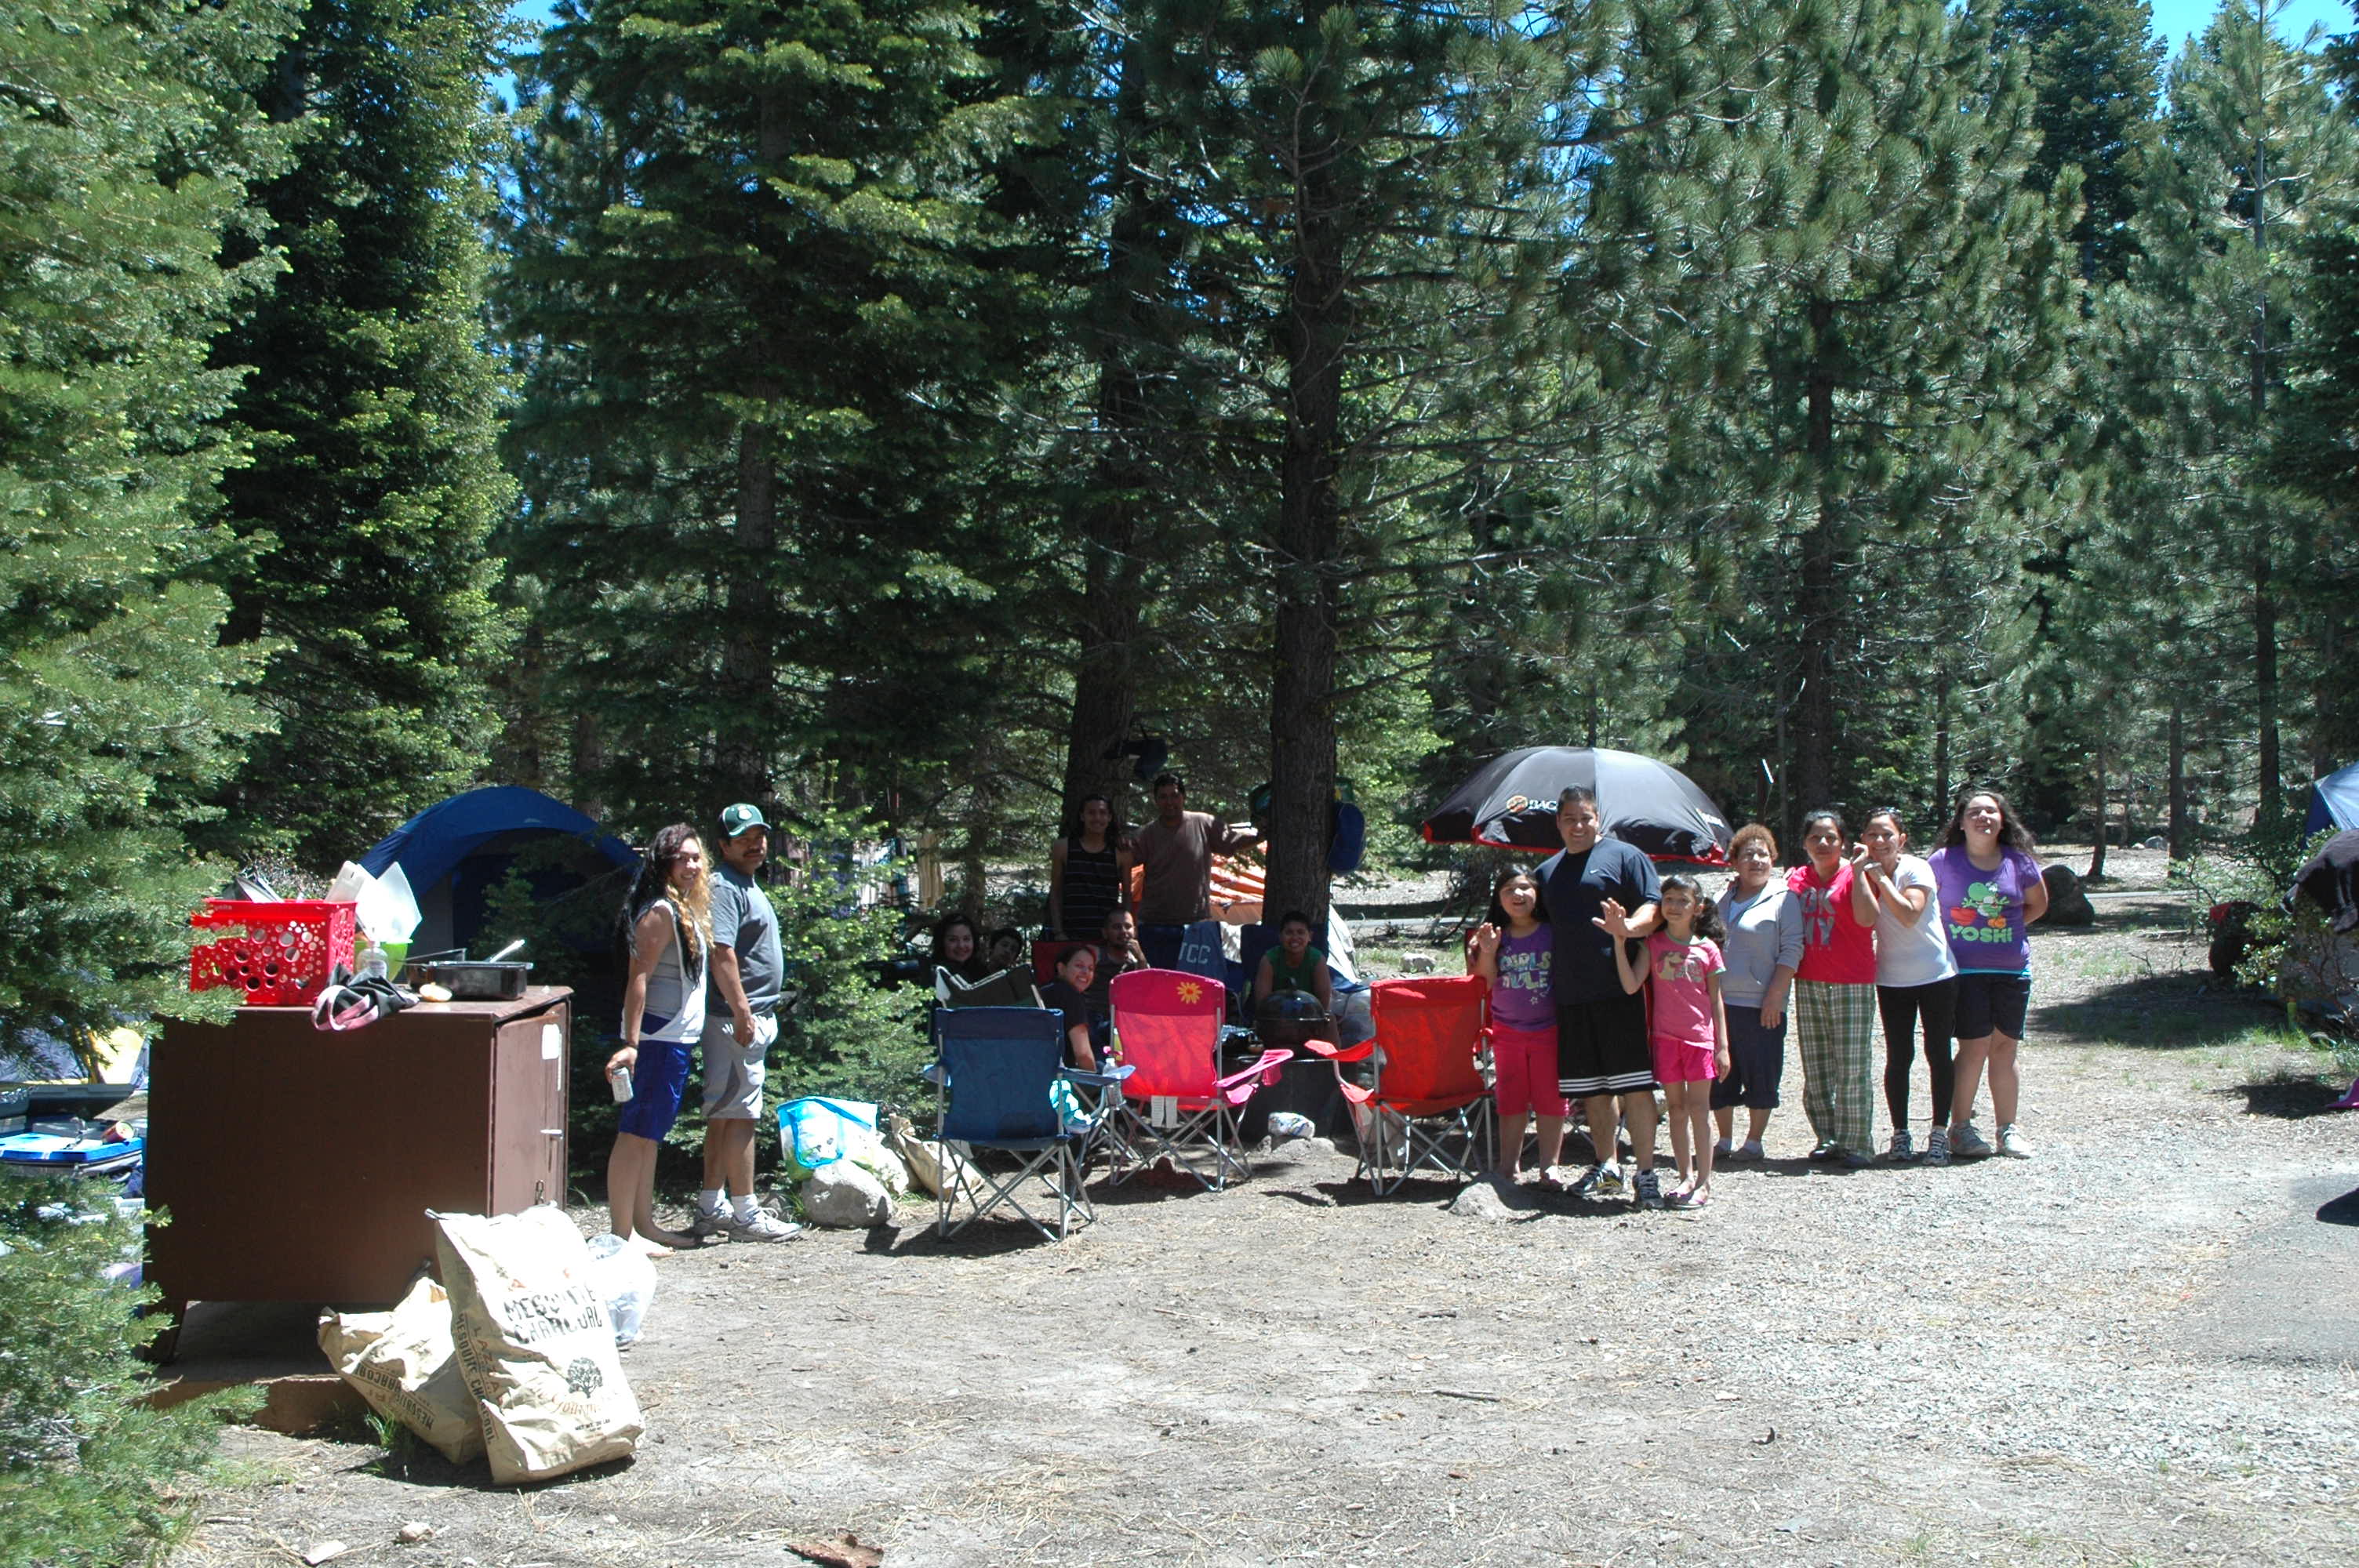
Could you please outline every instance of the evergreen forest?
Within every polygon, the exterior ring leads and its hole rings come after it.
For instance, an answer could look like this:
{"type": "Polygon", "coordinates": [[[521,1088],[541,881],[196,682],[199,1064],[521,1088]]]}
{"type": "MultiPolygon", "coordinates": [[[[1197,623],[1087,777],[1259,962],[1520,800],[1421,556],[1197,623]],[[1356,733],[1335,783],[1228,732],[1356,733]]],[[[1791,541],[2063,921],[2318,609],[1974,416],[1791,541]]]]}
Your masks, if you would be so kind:
{"type": "Polygon", "coordinates": [[[1481,760],[1525,743],[1615,745],[1677,762],[1738,821],[1895,802],[1929,827],[1966,783],[1999,781],[2042,833],[2166,835],[2174,852],[2299,819],[2309,782],[2359,754],[2359,31],[2286,38],[2274,5],[2236,0],[2169,59],[2141,0],[561,0],[546,28],[516,28],[495,0],[0,0],[0,1028],[59,1031],[186,1008],[187,913],[239,864],[332,870],[414,811],[473,783],[527,784],[630,837],[752,799],[784,820],[938,845],[956,899],[978,899],[986,865],[1036,863],[1086,793],[1143,817],[1142,750],[1188,774],[1193,805],[1232,817],[1267,782],[1272,906],[1327,907],[1327,805],[1341,783],[1366,810],[1379,861],[1411,861],[1417,819],[1481,760]]]}

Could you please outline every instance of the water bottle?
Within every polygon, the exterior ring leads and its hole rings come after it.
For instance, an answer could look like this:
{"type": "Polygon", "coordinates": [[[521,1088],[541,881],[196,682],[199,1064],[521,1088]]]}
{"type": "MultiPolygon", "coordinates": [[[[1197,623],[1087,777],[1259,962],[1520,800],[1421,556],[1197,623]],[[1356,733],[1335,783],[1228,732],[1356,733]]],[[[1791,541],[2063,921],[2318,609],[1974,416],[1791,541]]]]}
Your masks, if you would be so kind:
{"type": "Polygon", "coordinates": [[[388,975],[387,956],[381,945],[373,939],[360,957],[357,978],[363,979],[386,979],[388,975]]]}

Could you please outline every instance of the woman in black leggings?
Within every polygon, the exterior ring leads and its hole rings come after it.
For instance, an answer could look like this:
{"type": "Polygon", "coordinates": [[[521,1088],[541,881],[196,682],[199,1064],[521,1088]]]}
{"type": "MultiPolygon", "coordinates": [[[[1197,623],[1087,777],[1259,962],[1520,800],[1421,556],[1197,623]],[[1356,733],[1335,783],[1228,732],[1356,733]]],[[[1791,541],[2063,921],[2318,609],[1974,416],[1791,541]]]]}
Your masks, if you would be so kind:
{"type": "Polygon", "coordinates": [[[1897,809],[1882,809],[1869,815],[1861,838],[1869,855],[1863,868],[1876,904],[1877,999],[1886,1046],[1885,1093],[1894,1131],[1886,1160],[1898,1163],[1917,1158],[1909,1128],[1908,1108],[1917,1032],[1921,1022],[1931,1095],[1932,1121],[1923,1159],[1927,1164],[1948,1165],[1947,1136],[1953,1083],[1951,1047],[1956,1007],[1957,969],[1938,910],[1934,874],[1926,860],[1906,853],[1907,836],[1897,809]]]}

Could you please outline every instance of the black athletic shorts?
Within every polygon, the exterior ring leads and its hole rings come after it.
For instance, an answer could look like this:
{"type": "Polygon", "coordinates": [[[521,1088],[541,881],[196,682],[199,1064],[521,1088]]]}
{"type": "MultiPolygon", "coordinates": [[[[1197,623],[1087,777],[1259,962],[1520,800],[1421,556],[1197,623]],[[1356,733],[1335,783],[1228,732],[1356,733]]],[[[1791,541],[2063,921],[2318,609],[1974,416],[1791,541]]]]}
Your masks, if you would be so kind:
{"type": "Polygon", "coordinates": [[[1647,1008],[1643,995],[1628,994],[1557,1006],[1560,1093],[1576,1098],[1605,1095],[1650,1093],[1656,1087],[1649,1044],[1647,1008]]]}
{"type": "Polygon", "coordinates": [[[1970,969],[1960,971],[1954,1028],[1959,1041],[1979,1040],[1997,1032],[2020,1042],[2025,1031],[2031,981],[2027,976],[1978,973],[1970,969]]]}

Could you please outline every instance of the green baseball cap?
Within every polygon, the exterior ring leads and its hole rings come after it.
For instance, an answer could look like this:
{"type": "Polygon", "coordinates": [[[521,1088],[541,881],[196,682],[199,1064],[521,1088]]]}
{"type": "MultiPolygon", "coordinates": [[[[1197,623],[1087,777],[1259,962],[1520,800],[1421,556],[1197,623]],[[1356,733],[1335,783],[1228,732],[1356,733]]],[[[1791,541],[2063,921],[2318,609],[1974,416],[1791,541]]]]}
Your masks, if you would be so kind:
{"type": "Polygon", "coordinates": [[[720,819],[725,838],[734,838],[748,829],[758,827],[767,831],[769,827],[758,807],[751,804],[741,803],[729,806],[721,815],[720,819]]]}

